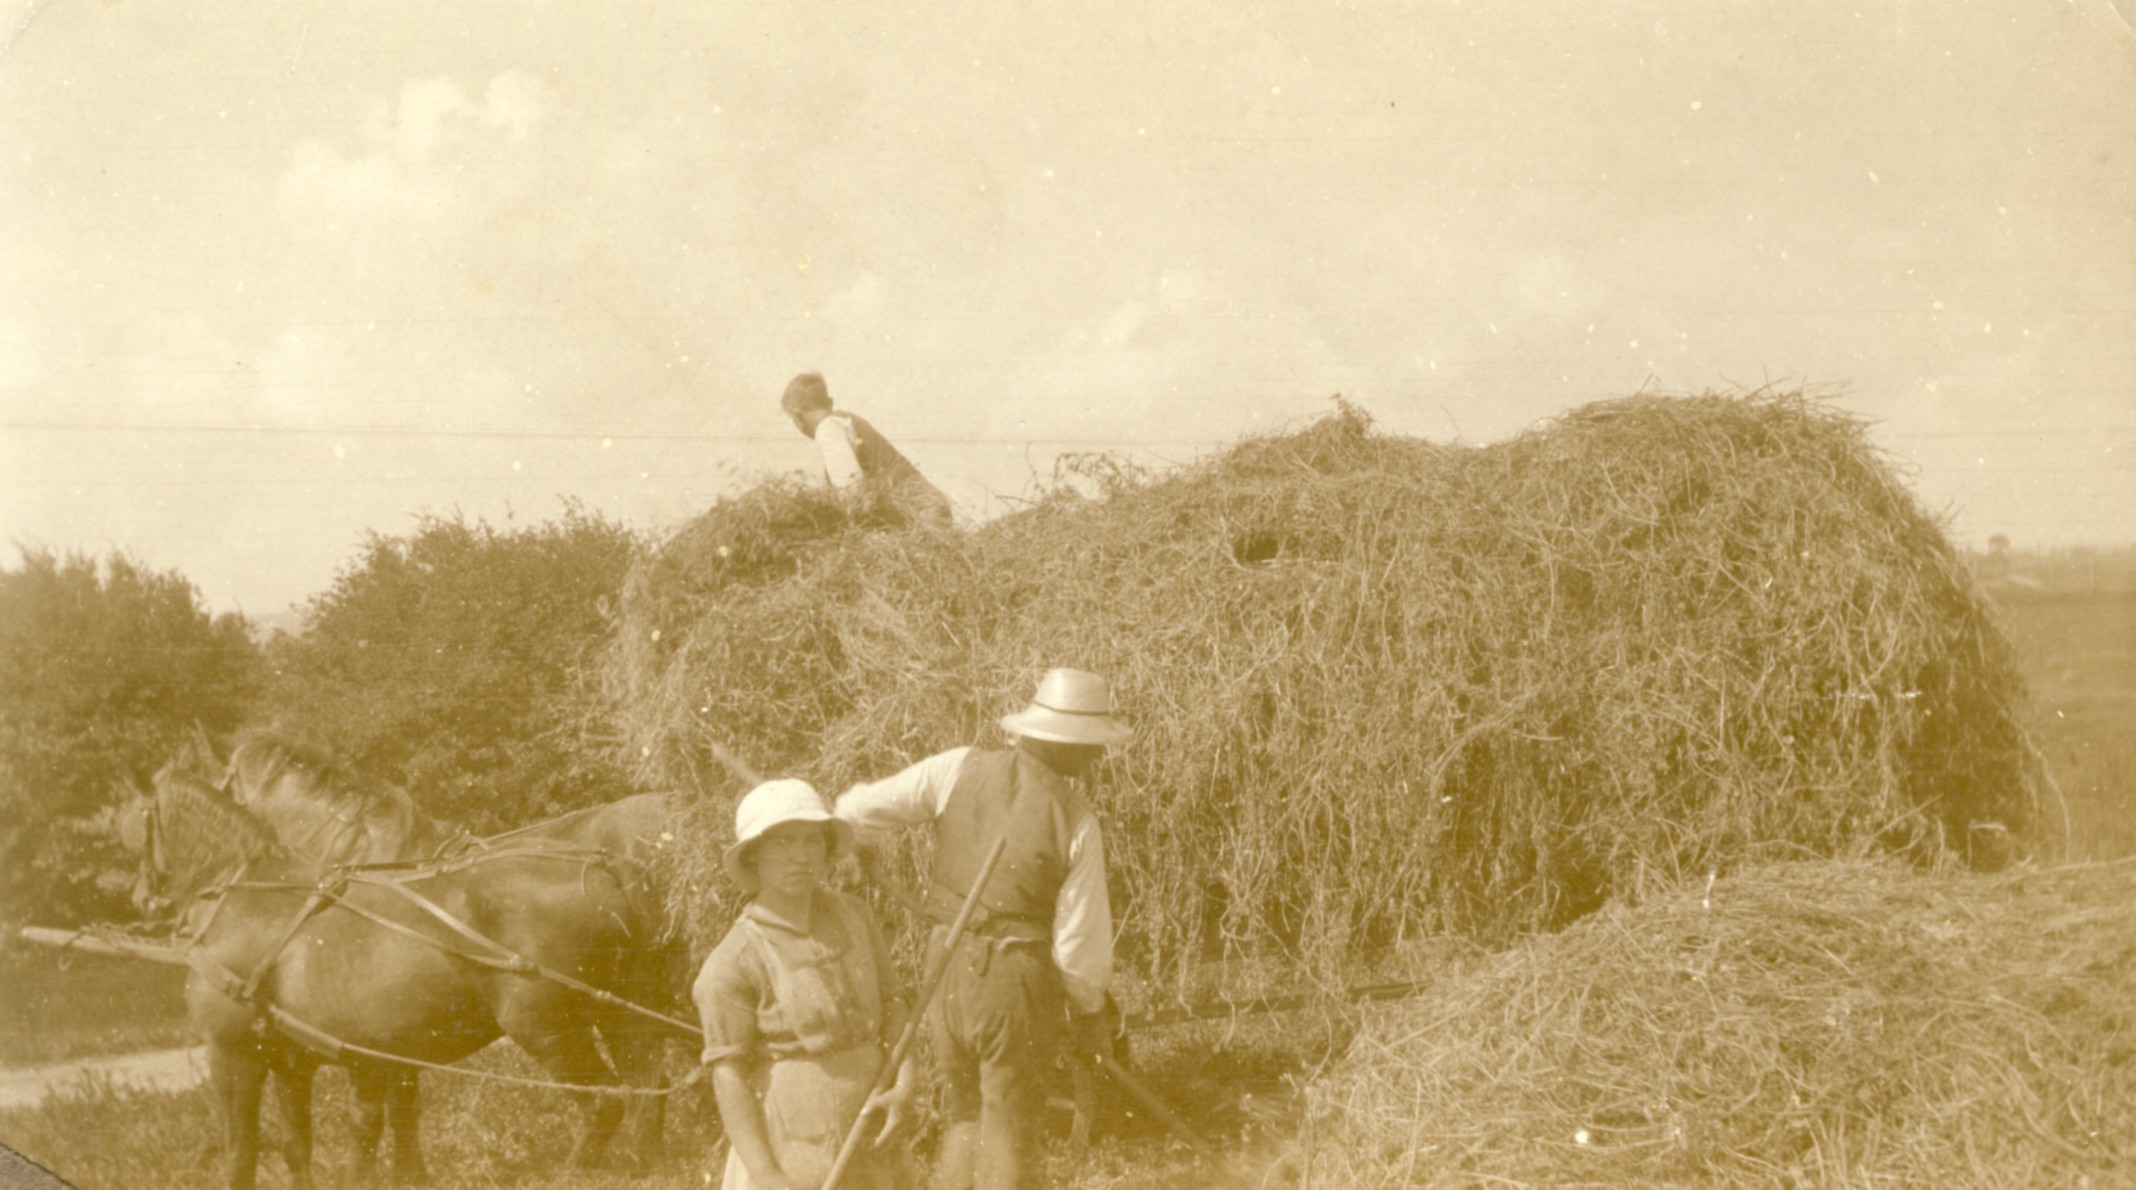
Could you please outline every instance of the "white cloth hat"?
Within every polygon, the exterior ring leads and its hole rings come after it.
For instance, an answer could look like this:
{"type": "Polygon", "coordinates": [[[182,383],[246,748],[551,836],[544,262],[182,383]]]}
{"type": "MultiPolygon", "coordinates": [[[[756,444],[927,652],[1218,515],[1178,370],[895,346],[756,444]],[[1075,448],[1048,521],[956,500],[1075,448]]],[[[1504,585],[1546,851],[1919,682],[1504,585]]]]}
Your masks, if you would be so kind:
{"type": "Polygon", "coordinates": [[[831,832],[831,855],[834,859],[852,849],[853,837],[851,826],[832,815],[819,792],[806,782],[795,778],[767,781],[753,788],[736,806],[736,841],[723,852],[723,864],[730,878],[747,892],[757,892],[758,876],[746,857],[748,847],[770,829],[786,822],[828,822],[831,832]]]}
{"type": "Polygon", "coordinates": [[[1032,702],[1025,709],[1002,718],[1002,728],[1019,737],[1071,744],[1110,746],[1125,742],[1132,734],[1129,727],[1113,718],[1109,684],[1098,674],[1074,669],[1058,668],[1047,671],[1040,680],[1032,702]]]}

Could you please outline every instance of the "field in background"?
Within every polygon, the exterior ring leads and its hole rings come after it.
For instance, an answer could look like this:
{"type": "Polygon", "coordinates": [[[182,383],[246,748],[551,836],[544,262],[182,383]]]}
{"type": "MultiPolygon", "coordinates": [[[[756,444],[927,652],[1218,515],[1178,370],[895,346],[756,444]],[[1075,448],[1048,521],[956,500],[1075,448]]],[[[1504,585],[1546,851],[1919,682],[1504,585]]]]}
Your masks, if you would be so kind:
{"type": "Polygon", "coordinates": [[[23,1068],[94,1056],[173,1047],[192,1043],[182,1004],[185,969],[132,959],[64,952],[9,941],[0,945],[0,1068],[23,1068]]]}
{"type": "Polygon", "coordinates": [[[2033,701],[2030,729],[2065,804],[2046,806],[2046,833],[2060,835],[2065,805],[2067,817],[2066,859],[2076,861],[2112,859],[2136,855],[2136,590],[2028,590],[2006,587],[1996,593],[2033,701]]]}

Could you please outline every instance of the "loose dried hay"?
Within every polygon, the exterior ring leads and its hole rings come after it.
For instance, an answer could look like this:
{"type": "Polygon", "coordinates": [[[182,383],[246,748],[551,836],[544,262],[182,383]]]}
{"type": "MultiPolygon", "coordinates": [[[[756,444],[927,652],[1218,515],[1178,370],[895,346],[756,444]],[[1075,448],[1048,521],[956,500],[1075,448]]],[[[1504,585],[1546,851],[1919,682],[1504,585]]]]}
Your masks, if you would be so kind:
{"type": "Polygon", "coordinates": [[[710,789],[676,887],[708,947],[732,915],[717,866],[738,785],[711,760],[718,742],[772,774],[805,776],[830,794],[952,745],[1000,741],[993,720],[1020,704],[1045,666],[1074,665],[1106,673],[1138,734],[1096,776],[1130,965],[1174,990],[1264,991],[1268,971],[1339,985],[1404,936],[1452,930],[1487,939],[1573,919],[1606,899],[1757,854],[1904,852],[1927,862],[2002,860],[2027,841],[2036,780],[2014,717],[2022,691],[2009,652],[1946,539],[1850,418],[1795,395],[1605,401],[1498,445],[1464,449],[1379,433],[1350,405],[1296,432],[1245,441],[1210,461],[1152,478],[1100,457],[1036,504],[966,533],[910,524],[888,503],[848,509],[823,490],[779,480],[714,506],[638,567],[626,583],[605,676],[622,741],[645,783],[710,789]]]}
{"type": "Polygon", "coordinates": [[[1371,1011],[1343,1061],[1309,1087],[1304,1162],[1314,1183],[1357,1187],[1504,1184],[1567,1186],[2065,1186],[2125,1184],[2136,1152],[2136,868],[2127,864],[2001,874],[1923,874],[1887,861],[1815,861],[1754,868],[1632,908],[1618,903],[1558,933],[1534,937],[1439,983],[1420,999],[1371,1011]]]}

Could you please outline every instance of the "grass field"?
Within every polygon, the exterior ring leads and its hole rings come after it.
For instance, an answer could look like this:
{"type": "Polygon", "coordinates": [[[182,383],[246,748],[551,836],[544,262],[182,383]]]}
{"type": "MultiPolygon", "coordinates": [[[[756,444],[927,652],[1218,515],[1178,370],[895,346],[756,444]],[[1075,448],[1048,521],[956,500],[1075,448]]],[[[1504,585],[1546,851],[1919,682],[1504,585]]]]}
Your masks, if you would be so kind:
{"type": "Polygon", "coordinates": [[[22,1068],[84,1057],[177,1046],[191,1042],[181,1000],[185,969],[132,959],[76,953],[12,943],[0,948],[0,1068],[22,1068]]]}
{"type": "MultiPolygon", "coordinates": [[[[490,1187],[698,1190],[719,1180],[709,1095],[695,1087],[673,1096],[666,1136],[671,1155],[663,1165],[642,1173],[575,1174],[561,1168],[575,1121],[563,1097],[553,1092],[426,1075],[423,1084],[425,1154],[438,1190],[473,1190],[490,1187]]],[[[153,1186],[170,1190],[207,1190],[224,1184],[220,1164],[220,1121],[206,1089],[172,1095],[147,1095],[97,1086],[34,1108],[0,1113],[0,1139],[84,1188],[153,1186]]],[[[1182,1110],[1217,1120],[1231,1137],[1258,1136],[1262,1121],[1236,1107],[1243,1087],[1281,1094],[1276,1078],[1306,1055],[1331,1051],[1327,1029],[1263,1028],[1226,1042],[1202,1026],[1179,1031],[1146,1062],[1155,1069],[1192,1074],[1151,1075],[1152,1086],[1182,1110]]],[[[1118,1119],[1090,1150],[1075,1150],[1065,1141],[1066,1112],[1055,1112],[1046,1162],[1056,1184],[1084,1189],[1144,1190],[1224,1184],[1211,1165],[1145,1118],[1118,1119]]],[[[326,1185],[347,1184],[352,1160],[346,1115],[349,1095],[343,1073],[329,1067],[317,1079],[315,1171],[326,1185]]],[[[276,1144],[280,1126],[271,1107],[263,1113],[262,1185],[286,1185],[276,1144]]],[[[471,1058],[473,1067],[538,1078],[538,1068],[507,1046],[471,1058]]],[[[1278,1105],[1266,1118],[1287,1121],[1293,1109],[1278,1105]]],[[[932,1149],[932,1136],[915,1138],[922,1152],[932,1149]]]]}
{"type": "MultiPolygon", "coordinates": [[[[2136,592],[2072,593],[2020,592],[2000,597],[2007,625],[2034,701],[2031,729],[2067,809],[2067,859],[2100,860],[2136,855],[2136,592]]],[[[2062,807],[2049,806],[2046,824],[2051,834],[2060,834],[2062,807]]]]}
{"type": "MultiPolygon", "coordinates": [[[[1226,1169],[1169,1138],[1145,1115],[1122,1119],[1088,1152],[1056,1140],[1047,1163],[1061,1184],[1079,1190],[1154,1190],[1174,1186],[1293,1185],[1302,1087],[1343,1046],[1346,1024],[1293,1016],[1159,1030],[1136,1035],[1138,1065],[1156,1091],[1219,1138],[1235,1166],[1226,1169]]],[[[2136,595],[2019,593],[2003,596],[2003,612],[2035,699],[2029,727],[2061,793],[2047,809],[2048,860],[2095,861],[2136,855],[2136,599],[2136,595]]],[[[440,1187],[703,1187],[714,1136],[706,1107],[692,1092],[678,1098],[668,1132],[675,1160],[647,1177],[575,1178],[555,1168],[568,1147],[569,1111],[556,1094],[429,1076],[425,1078],[427,1150],[440,1187]]],[[[173,1045],[185,1041],[177,991],[183,972],[132,961],[79,955],[63,964],[49,953],[12,948],[0,953],[0,1063],[19,1066],[90,1054],[173,1045]]],[[[0,1139],[85,1187],[219,1186],[219,1124],[206,1091],[152,1097],[101,1088],[36,1108],[0,1113],[0,1139]]],[[[331,1069],[320,1080],[318,1165],[330,1180],[348,1161],[344,1077],[331,1069]]],[[[477,1061],[524,1073],[525,1059],[502,1047],[477,1061]]],[[[277,1158],[268,1158],[264,1185],[283,1184],[277,1158]]]]}

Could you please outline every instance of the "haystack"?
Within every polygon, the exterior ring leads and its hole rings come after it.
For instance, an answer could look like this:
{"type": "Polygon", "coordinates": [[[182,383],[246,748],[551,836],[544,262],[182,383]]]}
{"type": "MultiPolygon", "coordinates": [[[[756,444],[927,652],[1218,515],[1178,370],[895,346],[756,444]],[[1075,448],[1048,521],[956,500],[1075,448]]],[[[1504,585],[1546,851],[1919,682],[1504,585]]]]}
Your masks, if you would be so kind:
{"type": "Polygon", "coordinates": [[[1799,862],[1749,869],[1637,906],[1614,905],[1557,934],[1534,937],[1440,983],[1419,1000],[1373,1010],[1341,1063],[1310,1086],[1304,1158],[1313,1183],[1356,1187],[1512,1185],[1883,1186],[2000,1187],[2126,1184],[2136,1153],[2136,1005],[2127,993],[2136,970],[2136,866],[1931,876],[1887,862],[1799,862]]]}
{"type": "Polygon", "coordinates": [[[692,902],[708,940],[726,925],[716,870],[736,786],[710,759],[716,741],[768,772],[804,776],[831,793],[952,745],[999,742],[995,719],[1021,702],[1044,667],[1071,664],[1107,673],[1138,734],[1097,776],[1130,964],[1182,994],[1211,972],[1283,972],[1331,983],[1357,976],[1404,936],[1450,930],[1488,939],[1573,919],[1611,896],[1758,856],[1899,851],[1929,862],[2002,860],[2032,825],[2032,773],[2014,716],[2022,691],[2007,648],[1943,534],[1849,417],[1797,396],[1634,398],[1590,406],[1504,443],[1468,449],[1378,433],[1349,405],[1294,433],[1254,439],[1180,472],[1148,477],[1101,458],[1037,504],[967,533],[904,524],[893,507],[845,511],[825,494],[782,481],[716,505],[629,577],[606,673],[623,740],[644,782],[707,788],[692,902]]]}

